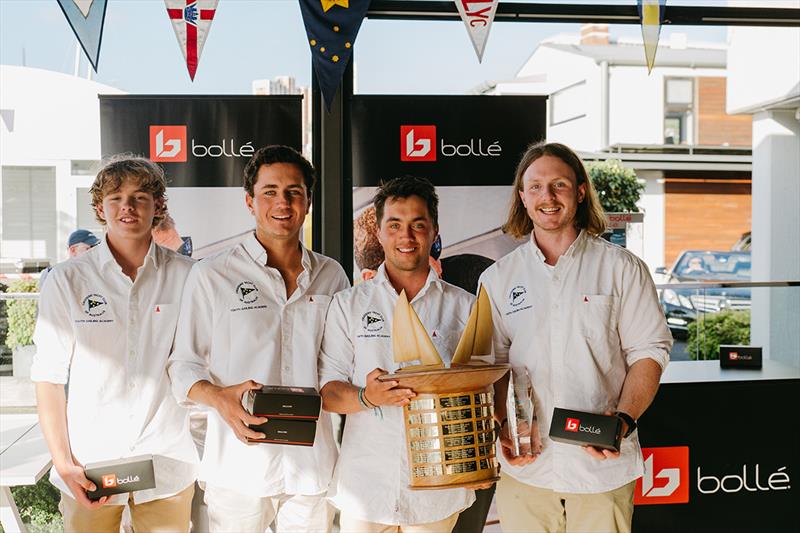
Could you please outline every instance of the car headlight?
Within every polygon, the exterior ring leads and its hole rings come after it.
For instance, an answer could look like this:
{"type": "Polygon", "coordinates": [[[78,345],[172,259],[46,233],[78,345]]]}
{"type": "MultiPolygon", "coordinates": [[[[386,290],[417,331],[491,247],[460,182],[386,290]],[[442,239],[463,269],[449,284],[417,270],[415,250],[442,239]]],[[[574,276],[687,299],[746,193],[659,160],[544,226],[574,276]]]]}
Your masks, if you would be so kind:
{"type": "Polygon", "coordinates": [[[689,309],[693,309],[693,306],[690,300],[687,296],[683,294],[679,294],[675,291],[671,289],[663,289],[663,299],[665,303],[672,305],[676,307],[681,307],[689,309]]]}
{"type": "Polygon", "coordinates": [[[693,305],[690,298],[687,296],[683,294],[679,294],[678,297],[682,307],[688,308],[689,309],[693,309],[693,305]]]}

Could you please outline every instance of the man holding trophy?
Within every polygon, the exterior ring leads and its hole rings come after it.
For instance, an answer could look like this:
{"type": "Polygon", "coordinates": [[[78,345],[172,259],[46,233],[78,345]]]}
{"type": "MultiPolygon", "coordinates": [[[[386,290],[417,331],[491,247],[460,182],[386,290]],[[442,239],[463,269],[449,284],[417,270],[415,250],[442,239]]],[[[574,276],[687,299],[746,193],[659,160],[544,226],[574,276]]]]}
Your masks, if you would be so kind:
{"type": "Polygon", "coordinates": [[[662,371],[667,364],[672,341],[647,266],[633,254],[602,239],[606,219],[582,162],[572,150],[562,145],[541,143],[528,148],[517,168],[512,205],[504,231],[518,238],[531,233],[530,241],[495,263],[480,278],[492,303],[496,361],[527,372],[531,379],[542,454],[536,454],[535,434],[532,453],[514,453],[515,444],[510,437],[508,418],[515,416],[504,407],[508,376],[496,384],[495,417],[502,423],[501,442],[503,450],[502,473],[497,489],[498,510],[504,531],[630,531],[635,480],[643,474],[643,462],[635,422],[653,401],[662,371]],[[623,438],[619,451],[555,442],[547,436],[554,408],[617,415],[623,438]]]}
{"type": "Polygon", "coordinates": [[[380,381],[378,376],[398,369],[393,357],[393,336],[408,335],[412,332],[393,330],[393,314],[396,303],[407,297],[439,354],[448,360],[455,350],[468,318],[473,297],[465,291],[441,280],[429,265],[430,250],[438,231],[438,200],[433,185],[426,179],[410,177],[391,180],[380,187],[374,199],[380,239],[386,258],[374,278],[335,296],[328,313],[320,358],[320,381],[323,409],[347,415],[340,454],[329,493],[330,500],[341,510],[341,531],[346,532],[451,532],[459,513],[474,501],[473,490],[463,488],[417,491],[409,489],[409,469],[402,408],[416,397],[410,389],[399,387],[397,381],[380,381]]]}

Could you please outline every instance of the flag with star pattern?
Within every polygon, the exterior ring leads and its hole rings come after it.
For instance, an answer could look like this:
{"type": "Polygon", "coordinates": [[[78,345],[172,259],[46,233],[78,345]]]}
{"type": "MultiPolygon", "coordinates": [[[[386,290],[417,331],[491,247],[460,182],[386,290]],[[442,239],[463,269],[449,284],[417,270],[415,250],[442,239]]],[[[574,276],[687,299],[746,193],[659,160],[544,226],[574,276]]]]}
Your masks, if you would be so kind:
{"type": "Polygon", "coordinates": [[[208,35],[217,8],[218,0],[165,0],[167,11],[184,57],[191,80],[193,81],[199,62],[203,47],[208,35]]]}
{"type": "Polygon", "coordinates": [[[312,62],[327,110],[329,109],[340,83],[345,69],[351,57],[357,33],[370,4],[370,0],[300,0],[300,6],[312,55],[312,62]]]}
{"type": "Polygon", "coordinates": [[[98,64],[107,4],[107,0],[58,0],[59,5],[93,68],[96,73],[98,64]]]}

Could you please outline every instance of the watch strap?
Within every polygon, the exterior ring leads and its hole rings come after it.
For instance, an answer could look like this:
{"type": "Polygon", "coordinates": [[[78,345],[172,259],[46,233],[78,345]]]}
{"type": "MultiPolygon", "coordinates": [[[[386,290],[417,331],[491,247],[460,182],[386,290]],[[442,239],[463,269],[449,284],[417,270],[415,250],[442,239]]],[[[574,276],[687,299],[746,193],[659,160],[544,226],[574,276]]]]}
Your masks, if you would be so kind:
{"type": "Polygon", "coordinates": [[[633,431],[637,428],[637,424],[633,417],[626,413],[621,411],[618,411],[614,414],[627,424],[627,430],[623,437],[626,438],[631,435],[633,431]]]}

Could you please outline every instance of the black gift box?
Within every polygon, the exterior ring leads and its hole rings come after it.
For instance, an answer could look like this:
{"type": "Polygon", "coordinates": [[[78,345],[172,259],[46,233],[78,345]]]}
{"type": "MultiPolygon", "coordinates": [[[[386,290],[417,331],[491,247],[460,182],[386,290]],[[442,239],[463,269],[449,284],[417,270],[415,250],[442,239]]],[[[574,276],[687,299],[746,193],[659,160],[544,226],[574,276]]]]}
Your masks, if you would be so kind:
{"type": "Polygon", "coordinates": [[[762,348],[742,345],[720,345],[719,359],[721,368],[735,368],[758,369],[762,369],[762,348]]]}
{"type": "Polygon", "coordinates": [[[321,398],[316,389],[308,387],[268,386],[263,387],[259,390],[250,391],[247,398],[246,407],[249,413],[255,416],[268,417],[288,417],[298,419],[316,420],[320,416],[321,398]]]}
{"type": "Polygon", "coordinates": [[[316,428],[316,422],[320,415],[321,403],[321,398],[316,389],[305,387],[271,386],[267,385],[258,390],[250,391],[245,402],[245,407],[250,414],[269,419],[266,423],[259,425],[250,425],[251,429],[265,434],[265,439],[249,439],[253,442],[260,442],[307,446],[313,446],[316,428]]]}
{"type": "Polygon", "coordinates": [[[579,445],[587,445],[619,452],[621,440],[622,422],[617,416],[596,414],[586,412],[555,408],[553,414],[549,435],[552,440],[563,443],[579,445]]]}
{"type": "Polygon", "coordinates": [[[96,485],[96,491],[87,491],[88,499],[97,500],[104,496],[156,488],[152,455],[143,455],[129,458],[94,463],[85,465],[85,476],[96,485]]]}

